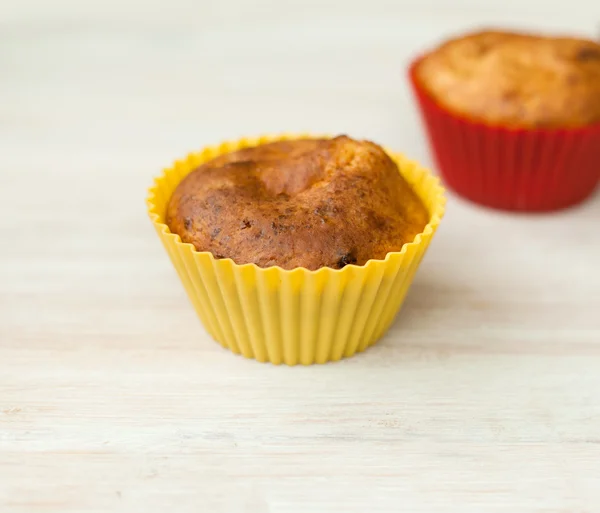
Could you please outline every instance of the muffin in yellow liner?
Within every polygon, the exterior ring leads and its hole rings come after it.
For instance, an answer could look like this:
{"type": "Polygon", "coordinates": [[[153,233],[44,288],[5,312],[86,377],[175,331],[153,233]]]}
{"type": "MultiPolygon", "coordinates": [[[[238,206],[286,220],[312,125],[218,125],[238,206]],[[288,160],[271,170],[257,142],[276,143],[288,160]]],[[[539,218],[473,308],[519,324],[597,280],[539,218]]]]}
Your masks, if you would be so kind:
{"type": "Polygon", "coordinates": [[[287,270],[277,267],[261,268],[253,264],[238,265],[230,259],[217,259],[209,252],[200,252],[171,232],[165,222],[165,213],[171,195],[185,176],[203,163],[221,154],[264,143],[310,136],[302,134],[247,138],[206,148],[198,153],[193,153],[164,171],[149,190],[147,202],[149,215],[198,315],[209,334],[223,346],[238,354],[264,362],[289,365],[323,363],[351,356],[375,343],[388,329],[400,309],[421,260],[443,216],[445,203],[444,192],[438,180],[417,164],[398,154],[386,151],[397,164],[402,174],[424,203],[430,215],[429,222],[413,242],[405,244],[400,252],[390,252],[384,260],[369,260],[364,266],[348,265],[338,270],[326,267],[313,271],[302,268],[287,270]]]}

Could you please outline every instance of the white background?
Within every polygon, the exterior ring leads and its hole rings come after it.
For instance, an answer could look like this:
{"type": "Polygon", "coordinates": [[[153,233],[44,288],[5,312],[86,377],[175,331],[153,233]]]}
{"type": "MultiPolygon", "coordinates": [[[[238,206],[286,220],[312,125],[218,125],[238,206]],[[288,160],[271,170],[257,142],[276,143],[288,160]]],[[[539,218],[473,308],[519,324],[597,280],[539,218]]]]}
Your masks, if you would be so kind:
{"type": "Polygon", "coordinates": [[[279,131],[342,132],[375,140],[431,165],[418,116],[403,75],[410,58],[448,34],[488,25],[541,29],[600,37],[600,4],[593,1],[347,1],[343,2],[221,1],[2,1],[0,12],[0,507],[1,513],[70,512],[362,512],[366,511],[473,512],[597,512],[600,508],[600,251],[598,195],[581,207],[553,215],[519,216],[487,211],[450,196],[447,214],[399,318],[384,341],[360,356],[334,365],[299,368],[264,366],[227,353],[205,336],[145,215],[144,196],[154,174],[178,156],[225,138],[279,131]]]}

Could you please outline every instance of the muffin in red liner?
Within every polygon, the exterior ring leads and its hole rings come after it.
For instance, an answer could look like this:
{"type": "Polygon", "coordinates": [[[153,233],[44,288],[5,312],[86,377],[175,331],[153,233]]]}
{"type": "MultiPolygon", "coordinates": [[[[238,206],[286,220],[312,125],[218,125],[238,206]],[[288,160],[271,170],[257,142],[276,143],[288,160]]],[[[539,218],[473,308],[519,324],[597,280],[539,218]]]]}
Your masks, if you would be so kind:
{"type": "MultiPolygon", "coordinates": [[[[474,202],[495,208],[518,211],[546,211],[560,209],[577,204],[592,194],[600,179],[600,122],[574,124],[566,122],[564,127],[557,123],[519,124],[500,122],[492,117],[485,118],[485,104],[480,101],[476,108],[480,108],[479,116],[473,116],[454,108],[442,98],[431,93],[420,79],[417,70],[424,57],[420,57],[410,65],[409,76],[420,110],[431,148],[440,171],[448,186],[460,195],[474,202]]],[[[582,117],[587,115],[583,101],[573,107],[573,117],[580,113],[582,117]]],[[[468,106],[468,95],[474,91],[472,82],[460,93],[468,106]]],[[[527,105],[518,111],[534,118],[535,112],[527,105]]],[[[594,85],[600,92],[600,74],[592,75],[594,85]]],[[[533,106],[539,110],[545,106],[542,99],[533,106]]],[[[600,104],[592,97],[593,107],[597,108],[600,104]]],[[[594,73],[600,69],[600,57],[597,69],[593,68],[594,73]]],[[[456,87],[449,92],[456,93],[456,87]]],[[[490,113],[496,105],[491,105],[490,113]]]]}

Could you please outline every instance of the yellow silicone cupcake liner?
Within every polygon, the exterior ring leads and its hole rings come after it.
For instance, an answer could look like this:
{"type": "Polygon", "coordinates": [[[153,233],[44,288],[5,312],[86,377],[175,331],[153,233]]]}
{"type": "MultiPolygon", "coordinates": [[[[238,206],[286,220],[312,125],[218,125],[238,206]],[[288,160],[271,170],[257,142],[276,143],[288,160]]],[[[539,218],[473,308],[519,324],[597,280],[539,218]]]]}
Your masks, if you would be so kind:
{"type": "Polygon", "coordinates": [[[388,151],[403,175],[423,201],[430,214],[430,219],[423,232],[397,252],[389,253],[384,260],[371,260],[362,266],[348,265],[339,270],[324,267],[314,272],[301,268],[287,270],[277,267],[261,268],[253,264],[238,265],[230,259],[217,259],[209,252],[199,252],[190,244],[182,243],[179,236],[170,232],[164,217],[169,199],[177,186],[186,175],[204,162],[224,153],[272,141],[308,137],[308,134],[247,138],[206,148],[198,153],[194,153],[165,170],[150,189],[147,201],[149,215],[201,321],[210,335],[223,346],[238,354],[264,362],[289,365],[323,363],[351,356],[375,343],[388,329],[400,309],[420,262],[443,216],[445,203],[444,192],[438,180],[417,164],[400,155],[388,151]]]}

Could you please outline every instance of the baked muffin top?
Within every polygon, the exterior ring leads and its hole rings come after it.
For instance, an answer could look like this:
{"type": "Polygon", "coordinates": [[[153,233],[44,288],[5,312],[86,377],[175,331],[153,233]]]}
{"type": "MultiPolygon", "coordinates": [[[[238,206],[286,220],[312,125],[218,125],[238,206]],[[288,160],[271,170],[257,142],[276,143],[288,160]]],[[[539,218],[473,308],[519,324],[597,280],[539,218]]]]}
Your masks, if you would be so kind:
{"type": "Polygon", "coordinates": [[[253,263],[261,267],[278,266],[287,269],[302,267],[311,270],[327,267],[338,269],[350,264],[362,265],[371,259],[384,259],[389,252],[398,251],[422,232],[429,219],[429,214],[419,198],[403,178],[393,160],[376,144],[340,136],[332,139],[304,139],[274,142],[225,154],[203,164],[189,174],[176,188],[167,206],[166,221],[171,231],[179,235],[184,242],[193,244],[198,251],[209,251],[217,258],[230,258],[238,264],[253,263]]]}
{"type": "Polygon", "coordinates": [[[429,53],[417,65],[415,71],[417,82],[444,107],[469,118],[494,124],[533,128],[579,127],[600,122],[600,44],[588,40],[497,31],[482,31],[447,41],[429,53]]]}

